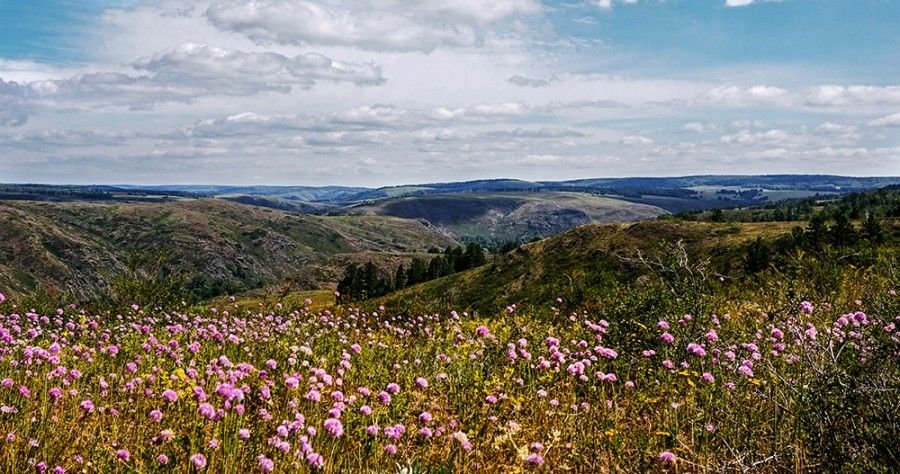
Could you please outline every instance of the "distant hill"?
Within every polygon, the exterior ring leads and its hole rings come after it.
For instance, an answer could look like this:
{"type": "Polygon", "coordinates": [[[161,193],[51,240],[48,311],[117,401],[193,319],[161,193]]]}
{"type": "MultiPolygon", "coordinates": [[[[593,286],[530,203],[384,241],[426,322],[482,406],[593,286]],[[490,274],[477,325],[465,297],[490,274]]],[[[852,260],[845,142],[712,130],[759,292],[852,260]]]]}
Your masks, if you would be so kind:
{"type": "Polygon", "coordinates": [[[58,292],[71,294],[82,300],[99,298],[107,294],[118,279],[130,275],[149,279],[164,275],[178,277],[190,296],[200,299],[279,283],[288,279],[303,282],[303,286],[314,288],[336,280],[345,261],[360,252],[397,253],[419,252],[435,246],[443,247],[456,242],[434,228],[417,221],[377,216],[348,216],[330,217],[296,214],[213,199],[200,199],[161,203],[82,203],[0,202],[0,286],[8,293],[58,292]]]}
{"type": "Polygon", "coordinates": [[[666,213],[663,209],[653,206],[583,193],[565,192],[546,192],[536,193],[508,192],[478,192],[401,197],[348,208],[350,214],[383,215],[413,219],[422,219],[458,238],[468,241],[477,241],[488,244],[511,241],[519,242],[557,234],[577,226],[599,222],[626,222],[650,219],[666,213]]]}

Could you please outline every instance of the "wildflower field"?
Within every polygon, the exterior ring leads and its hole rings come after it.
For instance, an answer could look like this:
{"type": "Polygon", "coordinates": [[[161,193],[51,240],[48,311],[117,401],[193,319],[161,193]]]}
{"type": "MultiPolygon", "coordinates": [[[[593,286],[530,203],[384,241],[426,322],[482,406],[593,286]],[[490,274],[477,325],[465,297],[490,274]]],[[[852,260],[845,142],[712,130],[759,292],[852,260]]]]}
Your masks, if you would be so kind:
{"type": "Polygon", "coordinates": [[[784,310],[774,314],[740,299],[715,300],[700,314],[647,309],[628,318],[606,319],[602,310],[561,310],[562,299],[527,311],[511,305],[502,314],[394,314],[382,307],[367,311],[342,306],[313,312],[308,306],[241,309],[237,304],[175,309],[131,307],[119,312],[90,312],[70,304],[46,315],[18,307],[11,299],[0,304],[0,472],[216,472],[770,472],[793,471],[889,472],[897,467],[898,359],[900,352],[900,299],[888,280],[851,283],[866,299],[848,300],[849,293],[830,301],[783,300],[784,310]]]}

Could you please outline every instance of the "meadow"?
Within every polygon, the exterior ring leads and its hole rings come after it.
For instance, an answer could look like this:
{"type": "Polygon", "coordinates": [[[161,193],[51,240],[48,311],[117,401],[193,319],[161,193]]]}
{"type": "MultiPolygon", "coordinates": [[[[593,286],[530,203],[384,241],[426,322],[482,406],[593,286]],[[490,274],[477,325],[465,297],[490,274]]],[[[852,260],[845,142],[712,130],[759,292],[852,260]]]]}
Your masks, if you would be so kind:
{"type": "Polygon", "coordinates": [[[897,466],[898,358],[900,351],[900,303],[892,273],[848,273],[828,299],[805,301],[771,289],[775,280],[752,293],[732,288],[727,297],[692,299],[668,297],[659,288],[634,291],[608,307],[635,311],[631,317],[611,319],[604,308],[566,310],[562,299],[521,310],[512,304],[498,314],[439,313],[393,314],[389,308],[318,307],[309,298],[295,307],[276,304],[249,309],[229,299],[214,307],[145,308],[134,305],[117,312],[94,312],[71,304],[46,313],[29,311],[10,299],[0,305],[0,472],[217,472],[889,472],[897,466]],[[780,304],[781,311],[762,310],[767,297],[780,304]],[[700,311],[685,313],[688,303],[700,311]]]}

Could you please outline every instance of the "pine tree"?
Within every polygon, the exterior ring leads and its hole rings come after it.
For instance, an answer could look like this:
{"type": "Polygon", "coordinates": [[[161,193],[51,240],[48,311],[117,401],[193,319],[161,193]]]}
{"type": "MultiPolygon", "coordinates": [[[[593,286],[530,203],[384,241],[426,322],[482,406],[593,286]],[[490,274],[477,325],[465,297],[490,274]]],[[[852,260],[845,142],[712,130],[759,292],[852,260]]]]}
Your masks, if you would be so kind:
{"type": "Polygon", "coordinates": [[[745,270],[749,273],[756,273],[768,268],[770,260],[770,250],[767,244],[758,236],[756,240],[751,243],[744,258],[744,264],[745,270]]]}
{"type": "Polygon", "coordinates": [[[397,267],[394,279],[394,289],[400,289],[407,287],[407,273],[405,268],[402,264],[397,267]]]}
{"type": "Polygon", "coordinates": [[[863,234],[868,241],[873,244],[879,244],[883,242],[884,238],[883,230],[880,221],[876,218],[874,213],[870,211],[863,225],[863,234]]]}
{"type": "Polygon", "coordinates": [[[836,246],[849,246],[855,244],[858,238],[858,234],[855,228],[845,213],[841,212],[835,216],[835,223],[831,228],[829,232],[831,237],[831,243],[836,246]]]}
{"type": "Polygon", "coordinates": [[[464,269],[474,268],[486,264],[486,259],[483,248],[478,243],[469,243],[467,246],[463,256],[465,263],[464,269]]]}
{"type": "Polygon", "coordinates": [[[820,214],[815,215],[810,219],[808,228],[805,233],[806,241],[811,249],[818,249],[826,242],[828,234],[828,229],[824,215],[820,214]]]}
{"type": "Polygon", "coordinates": [[[424,282],[427,274],[427,265],[424,260],[418,257],[415,257],[412,262],[407,277],[407,283],[409,286],[424,282]]]}

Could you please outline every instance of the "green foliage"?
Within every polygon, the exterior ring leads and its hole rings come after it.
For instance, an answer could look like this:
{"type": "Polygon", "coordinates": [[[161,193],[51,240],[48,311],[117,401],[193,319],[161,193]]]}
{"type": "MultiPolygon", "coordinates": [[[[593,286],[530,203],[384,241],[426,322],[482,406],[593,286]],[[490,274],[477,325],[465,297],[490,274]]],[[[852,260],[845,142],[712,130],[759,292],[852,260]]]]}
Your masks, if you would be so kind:
{"type": "Polygon", "coordinates": [[[394,270],[387,268],[380,268],[370,260],[362,269],[354,264],[348,265],[338,286],[341,302],[359,301],[379,297],[399,289],[451,275],[457,272],[465,271],[487,263],[484,249],[479,244],[471,243],[464,248],[457,246],[449,246],[442,252],[434,248],[429,250],[428,254],[433,256],[427,262],[419,256],[413,258],[408,270],[401,264],[394,270]]]}
{"type": "Polygon", "coordinates": [[[176,307],[189,296],[185,290],[185,280],[183,275],[175,270],[168,252],[162,250],[156,252],[132,254],[126,262],[127,270],[124,274],[114,277],[110,282],[110,300],[107,304],[113,307],[120,307],[136,304],[142,307],[176,307]]]}
{"type": "Polygon", "coordinates": [[[771,257],[769,246],[761,237],[757,237],[747,248],[746,254],[744,258],[744,268],[747,273],[757,273],[764,270],[769,266],[771,257]]]}

